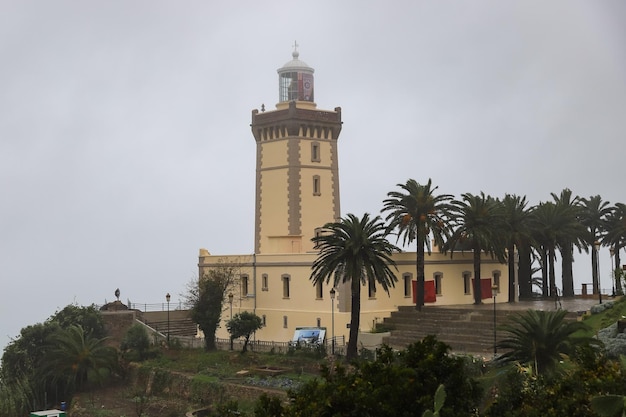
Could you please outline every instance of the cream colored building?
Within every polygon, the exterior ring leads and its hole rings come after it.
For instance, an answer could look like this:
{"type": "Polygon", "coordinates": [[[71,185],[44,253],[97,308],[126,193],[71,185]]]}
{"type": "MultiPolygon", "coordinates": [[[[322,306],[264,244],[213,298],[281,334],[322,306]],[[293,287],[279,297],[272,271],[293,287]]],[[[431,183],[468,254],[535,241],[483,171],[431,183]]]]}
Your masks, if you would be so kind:
{"type": "MultiPolygon", "coordinates": [[[[256,333],[256,340],[277,341],[291,341],[297,326],[327,327],[327,334],[348,338],[350,317],[350,286],[337,287],[334,302],[330,297],[330,285],[313,285],[310,280],[311,266],[317,255],[311,240],[324,224],[340,218],[339,176],[337,142],[342,128],[341,109],[319,110],[314,101],[314,70],[302,61],[296,49],[291,60],[279,69],[279,102],[273,111],[253,110],[251,127],[256,144],[256,180],[254,254],[234,255],[212,255],[205,249],[199,249],[199,274],[223,262],[241,263],[241,278],[233,297],[232,312],[252,311],[264,319],[265,327],[256,333]]],[[[432,305],[470,304],[474,303],[472,283],[473,268],[471,252],[448,255],[434,253],[425,259],[426,282],[435,288],[436,300],[432,305]]],[[[388,294],[383,291],[373,292],[371,288],[363,287],[361,293],[361,331],[369,331],[375,323],[390,315],[398,306],[413,305],[416,252],[405,252],[394,256],[398,267],[396,287],[388,294]]],[[[482,262],[482,279],[489,278],[499,286],[499,302],[505,301],[508,290],[507,266],[485,257],[482,262]]],[[[230,307],[227,300],[223,316],[224,321],[230,319],[230,307]]],[[[217,337],[228,337],[223,322],[217,337]]]]}

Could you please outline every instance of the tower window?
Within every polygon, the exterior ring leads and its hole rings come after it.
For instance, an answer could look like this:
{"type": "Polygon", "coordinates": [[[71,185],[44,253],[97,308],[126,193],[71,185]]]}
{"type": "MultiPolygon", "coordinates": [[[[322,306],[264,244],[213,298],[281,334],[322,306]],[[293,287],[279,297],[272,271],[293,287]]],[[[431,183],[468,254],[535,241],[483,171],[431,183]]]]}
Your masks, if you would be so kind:
{"type": "Polygon", "coordinates": [[[319,142],[312,142],[311,145],[311,161],[314,162],[320,162],[320,146],[319,142]]]}
{"type": "Polygon", "coordinates": [[[321,191],[320,176],[318,175],[314,175],[313,178],[313,195],[315,196],[319,196],[321,195],[321,191]]]}
{"type": "Polygon", "coordinates": [[[267,325],[266,320],[266,315],[262,315],[262,322],[263,326],[266,326],[267,325]]]}
{"type": "Polygon", "coordinates": [[[465,272],[464,271],[463,276],[464,294],[468,295],[471,294],[471,275],[469,272],[465,272]]]}
{"type": "Polygon", "coordinates": [[[321,327],[321,318],[316,318],[316,325],[318,328],[321,327]]]}
{"type": "Polygon", "coordinates": [[[249,279],[247,275],[242,275],[241,278],[241,293],[243,296],[247,296],[249,291],[249,279]]]}
{"type": "Polygon", "coordinates": [[[290,296],[290,276],[286,274],[282,276],[283,288],[283,298],[289,298],[290,296]]]}
{"type": "Polygon", "coordinates": [[[404,293],[404,297],[410,297],[412,292],[412,274],[408,273],[403,274],[404,293]]]}
{"type": "Polygon", "coordinates": [[[262,291],[268,291],[268,274],[262,274],[262,291]]]}
{"type": "Polygon", "coordinates": [[[283,316],[283,326],[284,328],[288,328],[288,316],[283,316]]]}

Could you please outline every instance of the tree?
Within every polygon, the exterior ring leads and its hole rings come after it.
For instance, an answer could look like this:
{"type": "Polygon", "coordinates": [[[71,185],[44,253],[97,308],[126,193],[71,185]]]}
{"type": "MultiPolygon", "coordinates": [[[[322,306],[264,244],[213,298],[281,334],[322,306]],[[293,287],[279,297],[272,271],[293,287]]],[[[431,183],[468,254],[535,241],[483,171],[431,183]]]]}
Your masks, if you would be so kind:
{"type": "Polygon", "coordinates": [[[135,352],[139,361],[146,359],[146,354],[150,346],[150,341],[144,325],[137,323],[130,327],[124,336],[120,346],[120,350],[125,353],[131,351],[135,352]]]}
{"type": "Polygon", "coordinates": [[[620,280],[622,264],[621,266],[620,252],[626,245],[626,204],[621,203],[617,203],[612,209],[610,214],[607,216],[604,227],[606,234],[603,239],[603,243],[612,247],[615,259],[614,268],[614,275],[616,291],[619,294],[623,293],[621,279],[620,280]]]}
{"type": "Polygon", "coordinates": [[[263,323],[261,318],[255,314],[250,312],[245,311],[235,315],[233,318],[228,321],[226,325],[227,329],[230,334],[231,341],[235,339],[243,337],[244,338],[244,342],[242,350],[243,353],[247,352],[247,345],[252,334],[263,327],[263,323]]]}
{"type": "Polygon", "coordinates": [[[481,277],[481,259],[483,251],[502,262],[505,260],[504,241],[502,234],[504,218],[500,204],[493,198],[481,192],[479,196],[468,193],[462,194],[462,200],[454,200],[452,213],[455,226],[454,231],[444,246],[444,250],[453,252],[458,245],[462,249],[467,245],[473,250],[474,280],[474,304],[482,304],[481,277]]]}
{"type": "Polygon", "coordinates": [[[511,318],[511,322],[501,326],[501,331],[506,335],[497,345],[498,349],[506,352],[500,356],[499,360],[503,362],[518,362],[532,367],[536,375],[554,371],[558,363],[564,356],[574,353],[576,347],[582,345],[594,345],[598,340],[584,336],[575,335],[580,331],[588,331],[588,326],[580,321],[565,321],[566,310],[550,311],[529,310],[524,313],[518,314],[511,318]]]}
{"type": "Polygon", "coordinates": [[[228,262],[221,259],[217,265],[208,270],[197,280],[192,281],[188,286],[188,290],[186,296],[186,303],[189,307],[191,318],[197,324],[204,334],[205,351],[216,350],[215,338],[215,334],[221,320],[221,316],[224,309],[224,304],[227,293],[235,291],[235,286],[240,276],[241,265],[237,262],[228,262]]]}
{"type": "MultiPolygon", "coordinates": [[[[504,198],[501,202],[503,214],[503,235],[507,249],[508,272],[509,278],[509,287],[508,302],[515,302],[515,259],[514,255],[517,248],[526,247],[530,244],[532,237],[530,229],[530,211],[525,207],[527,206],[526,197],[521,197],[516,195],[506,194],[504,198]]],[[[520,262],[524,262],[527,259],[520,256],[520,262]]],[[[530,276],[526,277],[530,280],[530,276]]]]}
{"type": "Polygon", "coordinates": [[[573,264],[573,247],[576,246],[580,250],[584,246],[585,238],[587,233],[584,226],[580,222],[581,211],[580,200],[578,196],[572,198],[572,194],[571,190],[566,188],[558,195],[551,193],[561,217],[560,222],[563,227],[559,232],[557,236],[557,241],[558,247],[561,253],[562,263],[562,288],[564,297],[574,297],[574,288],[572,264],[573,264]]]}
{"type": "Polygon", "coordinates": [[[425,286],[424,257],[426,249],[431,254],[431,246],[429,237],[431,233],[437,246],[442,247],[443,243],[449,232],[449,212],[452,207],[449,202],[454,196],[445,194],[439,195],[434,194],[438,187],[432,187],[432,182],[430,178],[425,186],[410,178],[405,184],[397,184],[404,191],[393,191],[388,193],[388,198],[384,202],[383,212],[388,212],[386,219],[391,230],[397,230],[398,239],[402,236],[404,245],[416,241],[417,245],[416,256],[416,274],[417,286],[416,307],[419,311],[424,304],[425,286]]]}
{"type": "Polygon", "coordinates": [[[583,225],[587,228],[588,234],[585,240],[586,246],[591,248],[592,280],[594,290],[599,289],[598,264],[598,254],[594,247],[595,242],[601,240],[604,233],[604,227],[606,223],[606,218],[611,212],[608,201],[603,201],[599,194],[588,198],[581,198],[580,201],[581,206],[580,219],[583,225]]]}
{"type": "MultiPolygon", "coordinates": [[[[356,361],[348,368],[337,363],[331,368],[322,366],[321,377],[307,382],[300,389],[289,392],[290,401],[286,408],[278,411],[287,416],[331,416],[422,417],[425,411],[432,408],[435,398],[439,398],[437,405],[440,416],[447,417],[473,415],[473,411],[478,407],[482,393],[479,385],[469,374],[463,358],[449,355],[449,347],[443,343],[436,340],[434,336],[429,336],[423,340],[410,345],[405,350],[398,353],[386,345],[378,349],[374,361],[356,361]],[[445,386],[446,398],[442,405],[442,395],[441,385],[445,386]]],[[[268,400],[265,400],[265,410],[269,408],[268,400]]]]}
{"type": "Polygon", "coordinates": [[[312,239],[319,251],[318,256],[312,265],[312,272],[310,278],[316,286],[318,282],[329,282],[332,278],[334,287],[341,283],[350,282],[351,296],[351,316],[349,340],[346,353],[347,359],[357,358],[357,341],[360,322],[360,286],[368,284],[374,287],[378,284],[389,294],[389,289],[394,286],[397,279],[390,267],[397,268],[391,256],[395,252],[399,252],[399,248],[388,242],[387,238],[389,231],[378,215],[372,219],[366,212],[360,220],[354,214],[349,214],[338,222],[329,223],[324,226],[322,233],[312,239]]]}
{"type": "Polygon", "coordinates": [[[42,375],[47,378],[51,378],[53,382],[60,382],[65,388],[67,394],[84,389],[90,381],[100,381],[102,377],[116,368],[117,364],[117,353],[116,349],[105,344],[106,338],[97,338],[88,333],[79,325],[74,325],[52,335],[48,341],[49,350],[42,368],[42,375]]]}
{"type": "Polygon", "coordinates": [[[85,333],[88,333],[97,338],[102,338],[106,336],[106,330],[99,310],[94,305],[88,306],[79,306],[75,304],[70,304],[58,311],[48,319],[53,322],[57,322],[61,328],[66,329],[74,325],[79,325],[84,329],[85,333]]]}

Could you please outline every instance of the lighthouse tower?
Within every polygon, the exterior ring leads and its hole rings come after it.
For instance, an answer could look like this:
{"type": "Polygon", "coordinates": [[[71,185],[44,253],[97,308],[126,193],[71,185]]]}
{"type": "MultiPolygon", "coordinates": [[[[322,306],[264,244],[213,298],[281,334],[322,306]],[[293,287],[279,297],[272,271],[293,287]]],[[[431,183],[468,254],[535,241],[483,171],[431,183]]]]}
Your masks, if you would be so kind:
{"type": "Polygon", "coordinates": [[[256,160],[255,245],[255,254],[281,254],[310,252],[314,250],[311,240],[327,222],[336,221],[340,215],[340,207],[337,142],[341,129],[341,109],[338,107],[331,111],[318,109],[314,101],[314,69],[299,59],[299,54],[295,45],[291,60],[278,70],[279,100],[274,111],[253,110],[251,129],[257,145],[256,160]]]}

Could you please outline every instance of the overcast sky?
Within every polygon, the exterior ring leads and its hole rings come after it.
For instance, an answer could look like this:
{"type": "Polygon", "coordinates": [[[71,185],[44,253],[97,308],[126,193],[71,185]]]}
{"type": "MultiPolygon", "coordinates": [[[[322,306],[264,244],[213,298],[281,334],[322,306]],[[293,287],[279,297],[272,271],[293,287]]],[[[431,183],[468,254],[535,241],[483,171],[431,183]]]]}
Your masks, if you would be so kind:
{"type": "MultiPolygon", "coordinates": [[[[170,292],[174,303],[196,273],[198,249],[206,248],[214,254],[244,254],[253,252],[255,143],[250,131],[251,110],[263,105],[272,110],[278,98],[277,69],[290,60],[294,40],[299,44],[300,59],[315,69],[316,102],[321,110],[342,107],[344,125],[339,141],[342,214],[378,213],[387,192],[411,177],[422,183],[431,178],[441,193],[484,192],[500,198],[506,193],[524,194],[533,205],[566,188],[583,197],[598,194],[611,203],[626,202],[624,164],[626,150],[626,1],[312,1],[108,1],[104,2],[4,0],[0,6],[0,349],[26,325],[42,321],[69,303],[84,305],[112,301],[119,286],[122,301],[158,303],[170,292]]],[[[591,281],[588,255],[576,257],[576,283],[591,281]]],[[[610,259],[604,248],[600,266],[603,281],[609,281],[610,259]]]]}

